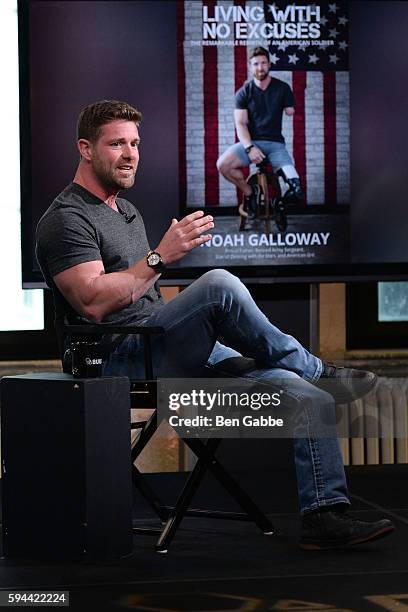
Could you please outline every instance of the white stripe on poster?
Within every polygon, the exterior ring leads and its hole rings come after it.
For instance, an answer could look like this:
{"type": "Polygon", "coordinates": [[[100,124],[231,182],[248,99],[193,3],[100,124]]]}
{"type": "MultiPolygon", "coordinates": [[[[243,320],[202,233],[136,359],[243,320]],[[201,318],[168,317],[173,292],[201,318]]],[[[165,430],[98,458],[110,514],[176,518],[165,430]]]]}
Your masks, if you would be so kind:
{"type": "Polygon", "coordinates": [[[350,204],[350,134],[349,111],[349,75],[348,71],[340,71],[336,73],[336,150],[337,172],[337,202],[340,204],[350,204]]]}
{"type": "Polygon", "coordinates": [[[325,170],[324,165],[324,116],[323,93],[323,73],[315,71],[307,71],[307,77],[305,99],[305,127],[306,151],[307,204],[325,204],[324,174],[325,170]]]}

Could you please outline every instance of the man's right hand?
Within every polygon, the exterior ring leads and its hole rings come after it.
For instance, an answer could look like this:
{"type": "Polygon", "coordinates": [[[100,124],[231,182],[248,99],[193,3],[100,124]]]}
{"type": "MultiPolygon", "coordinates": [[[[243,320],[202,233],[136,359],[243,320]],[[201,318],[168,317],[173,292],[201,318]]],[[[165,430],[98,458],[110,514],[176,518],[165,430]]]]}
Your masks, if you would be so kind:
{"type": "Polygon", "coordinates": [[[263,153],[259,148],[254,145],[250,151],[248,155],[251,162],[257,164],[261,163],[265,157],[263,153]]]}
{"type": "Polygon", "coordinates": [[[160,254],[165,264],[169,264],[179,260],[190,251],[211,239],[211,235],[205,233],[214,227],[213,217],[209,215],[204,216],[204,211],[196,211],[184,217],[180,222],[173,218],[169,228],[164,235],[161,241],[155,250],[160,254]]]}

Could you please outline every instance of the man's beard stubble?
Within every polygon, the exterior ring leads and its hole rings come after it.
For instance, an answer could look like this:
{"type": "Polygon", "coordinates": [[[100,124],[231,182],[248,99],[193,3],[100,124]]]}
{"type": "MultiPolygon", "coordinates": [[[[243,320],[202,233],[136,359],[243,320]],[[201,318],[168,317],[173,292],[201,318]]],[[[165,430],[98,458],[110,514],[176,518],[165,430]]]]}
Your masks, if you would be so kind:
{"type": "Polygon", "coordinates": [[[135,173],[129,177],[124,177],[122,178],[113,176],[113,174],[106,171],[102,164],[98,163],[100,160],[94,160],[93,167],[94,172],[103,187],[108,190],[116,189],[120,190],[127,189],[133,186],[135,179],[135,173]]]}
{"type": "Polygon", "coordinates": [[[259,81],[263,81],[264,80],[268,77],[269,73],[270,72],[264,72],[259,75],[258,73],[256,76],[256,77],[259,81]]]}

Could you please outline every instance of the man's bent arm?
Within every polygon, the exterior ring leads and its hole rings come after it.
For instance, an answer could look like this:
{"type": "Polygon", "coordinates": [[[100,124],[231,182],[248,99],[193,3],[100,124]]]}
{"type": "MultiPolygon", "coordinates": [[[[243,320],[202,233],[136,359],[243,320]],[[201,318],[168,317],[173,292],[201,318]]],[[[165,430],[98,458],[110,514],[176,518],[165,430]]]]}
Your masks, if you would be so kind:
{"type": "Polygon", "coordinates": [[[79,264],[54,276],[53,280],[58,288],[65,298],[76,311],[92,322],[98,323],[102,321],[106,315],[125,308],[145,294],[160,275],[147,265],[146,261],[141,260],[125,271],[115,272],[106,274],[102,262],[98,260],[79,264]]]}
{"type": "Polygon", "coordinates": [[[248,113],[246,109],[234,109],[234,120],[238,138],[241,143],[244,147],[248,147],[252,141],[251,136],[248,129],[248,113]]]}
{"type": "MultiPolygon", "coordinates": [[[[102,261],[96,260],[79,264],[55,275],[53,279],[60,292],[76,311],[91,321],[100,323],[106,315],[125,308],[145,294],[160,275],[148,266],[146,260],[142,259],[126,270],[117,272],[106,273],[102,261]]],[[[205,216],[203,211],[196,211],[184,217],[179,223],[175,218],[164,235],[157,249],[165,265],[177,261],[194,248],[210,240],[211,235],[203,233],[214,228],[213,218],[209,215],[205,216]]]]}

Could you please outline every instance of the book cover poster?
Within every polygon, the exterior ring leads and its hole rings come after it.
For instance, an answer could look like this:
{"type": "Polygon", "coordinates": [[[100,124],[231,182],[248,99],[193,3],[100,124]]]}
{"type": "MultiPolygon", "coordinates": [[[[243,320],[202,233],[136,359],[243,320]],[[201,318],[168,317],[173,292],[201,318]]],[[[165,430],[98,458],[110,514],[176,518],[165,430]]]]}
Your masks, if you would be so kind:
{"type": "MultiPolygon", "coordinates": [[[[185,213],[199,208],[215,214],[215,226],[211,242],[188,255],[183,261],[183,265],[225,265],[327,264],[349,262],[349,218],[350,188],[349,152],[350,142],[349,115],[348,28],[347,2],[266,2],[250,0],[186,0],[178,3],[178,84],[180,209],[185,213]],[[286,224],[278,223],[272,207],[276,184],[273,176],[268,176],[271,207],[267,223],[261,214],[242,225],[239,211],[243,194],[217,170],[217,159],[238,140],[234,120],[235,92],[254,77],[247,59],[254,47],[263,47],[269,51],[270,76],[287,84],[293,93],[295,113],[291,116],[282,111],[282,133],[287,151],[300,178],[303,196],[300,201],[289,201],[285,207],[286,224]]],[[[243,170],[245,177],[258,172],[255,165],[243,170]]],[[[287,186],[280,179],[283,193],[287,186]]],[[[269,167],[268,174],[273,175],[273,168],[269,167]]]]}

